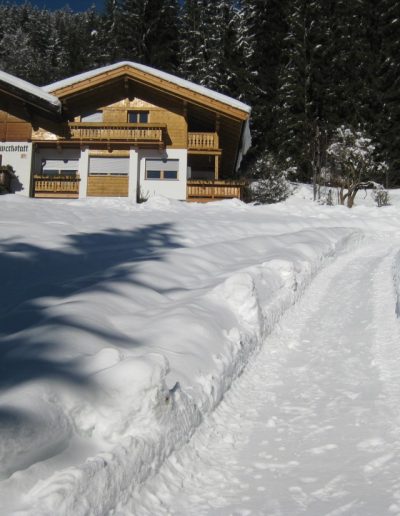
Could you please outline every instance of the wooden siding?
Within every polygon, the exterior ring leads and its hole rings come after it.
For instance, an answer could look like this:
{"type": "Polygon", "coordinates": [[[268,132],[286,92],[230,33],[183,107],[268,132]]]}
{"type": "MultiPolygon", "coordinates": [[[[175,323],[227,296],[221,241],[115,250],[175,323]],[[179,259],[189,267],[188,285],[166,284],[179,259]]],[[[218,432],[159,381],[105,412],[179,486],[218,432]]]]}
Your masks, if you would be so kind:
{"type": "Polygon", "coordinates": [[[0,140],[13,142],[14,141],[29,141],[31,137],[32,129],[31,124],[23,120],[13,116],[3,111],[0,111],[0,140]]]}
{"type": "Polygon", "coordinates": [[[88,181],[87,196],[104,197],[128,197],[128,176],[89,176],[88,181]]]}

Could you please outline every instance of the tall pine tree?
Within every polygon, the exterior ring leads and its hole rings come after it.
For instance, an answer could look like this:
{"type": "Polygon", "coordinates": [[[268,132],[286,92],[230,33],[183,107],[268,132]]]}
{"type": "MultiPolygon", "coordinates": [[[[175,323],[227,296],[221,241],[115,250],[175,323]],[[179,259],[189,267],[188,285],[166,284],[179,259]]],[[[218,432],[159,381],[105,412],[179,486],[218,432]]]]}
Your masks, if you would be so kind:
{"type": "Polygon", "coordinates": [[[382,40],[381,61],[379,69],[379,90],[381,95],[382,109],[380,113],[379,122],[377,129],[379,136],[383,158],[388,161],[390,177],[390,184],[400,186],[400,64],[400,3],[395,0],[383,0],[379,3],[380,13],[379,19],[380,23],[380,32],[382,40]]]}

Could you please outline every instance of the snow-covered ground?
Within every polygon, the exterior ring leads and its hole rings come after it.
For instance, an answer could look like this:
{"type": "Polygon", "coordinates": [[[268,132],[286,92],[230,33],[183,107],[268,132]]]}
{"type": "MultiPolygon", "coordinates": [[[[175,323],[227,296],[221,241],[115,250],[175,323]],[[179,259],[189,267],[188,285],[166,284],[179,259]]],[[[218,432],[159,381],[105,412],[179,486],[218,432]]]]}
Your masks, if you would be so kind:
{"type": "Polygon", "coordinates": [[[333,514],[400,514],[400,444],[398,432],[400,392],[397,314],[400,306],[400,193],[391,193],[393,206],[378,209],[360,196],[361,206],[352,209],[314,205],[306,186],[284,204],[254,207],[235,200],[203,205],[179,203],[157,197],[138,207],[124,200],[49,201],[0,196],[1,299],[0,334],[0,514],[182,514],[333,514]]]}

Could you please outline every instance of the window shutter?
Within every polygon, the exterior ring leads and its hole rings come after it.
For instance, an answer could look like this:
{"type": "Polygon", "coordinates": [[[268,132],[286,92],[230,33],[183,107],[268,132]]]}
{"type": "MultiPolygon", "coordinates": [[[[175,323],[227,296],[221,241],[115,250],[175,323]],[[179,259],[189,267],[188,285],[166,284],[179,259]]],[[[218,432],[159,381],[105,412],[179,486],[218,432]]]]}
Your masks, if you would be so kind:
{"type": "Polygon", "coordinates": [[[179,160],[174,160],[150,159],[146,159],[146,172],[150,170],[155,170],[174,171],[178,172],[179,166],[179,160]]]}
{"type": "Polygon", "coordinates": [[[89,173],[94,174],[106,174],[127,175],[129,171],[129,158],[121,157],[90,157],[89,164],[89,173]]]}
{"type": "Polygon", "coordinates": [[[49,170],[60,170],[77,171],[78,169],[78,160],[70,160],[50,159],[46,159],[48,160],[44,160],[42,170],[45,172],[49,170]]]}

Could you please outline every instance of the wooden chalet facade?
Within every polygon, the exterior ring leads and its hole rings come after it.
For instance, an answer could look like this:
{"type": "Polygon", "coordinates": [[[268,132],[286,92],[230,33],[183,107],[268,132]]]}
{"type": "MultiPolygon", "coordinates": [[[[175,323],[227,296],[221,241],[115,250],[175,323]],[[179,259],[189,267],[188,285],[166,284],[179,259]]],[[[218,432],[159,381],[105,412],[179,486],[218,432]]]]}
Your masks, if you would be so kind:
{"type": "Polygon", "coordinates": [[[156,195],[182,200],[206,200],[241,196],[242,183],[226,179],[233,176],[250,143],[249,124],[250,108],[241,102],[176,77],[136,63],[123,62],[95,70],[40,88],[0,72],[0,165],[11,165],[15,172],[14,191],[34,197],[84,198],[88,196],[127,197],[136,200],[156,195]]]}

